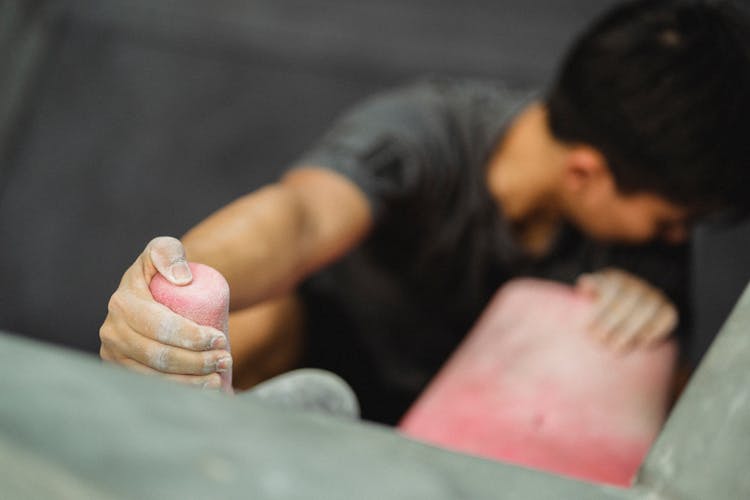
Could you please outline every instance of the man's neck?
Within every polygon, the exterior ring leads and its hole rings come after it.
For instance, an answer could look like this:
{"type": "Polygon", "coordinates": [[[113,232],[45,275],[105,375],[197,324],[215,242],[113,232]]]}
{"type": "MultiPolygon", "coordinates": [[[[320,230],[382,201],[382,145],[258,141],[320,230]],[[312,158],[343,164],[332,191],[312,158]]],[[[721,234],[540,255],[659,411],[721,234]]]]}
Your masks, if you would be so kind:
{"type": "Polygon", "coordinates": [[[500,206],[522,248],[534,256],[543,256],[551,250],[563,221],[555,196],[555,185],[558,179],[559,163],[564,153],[563,146],[553,139],[547,126],[546,111],[542,104],[535,103],[528,106],[511,124],[503,140],[490,159],[487,171],[488,189],[500,206]]]}

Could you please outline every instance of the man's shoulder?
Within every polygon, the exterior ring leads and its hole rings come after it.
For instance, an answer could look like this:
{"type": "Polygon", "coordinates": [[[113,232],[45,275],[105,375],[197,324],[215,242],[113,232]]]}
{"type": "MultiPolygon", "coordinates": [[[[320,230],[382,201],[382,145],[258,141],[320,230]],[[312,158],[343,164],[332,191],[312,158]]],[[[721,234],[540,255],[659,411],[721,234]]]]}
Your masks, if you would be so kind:
{"type": "Polygon", "coordinates": [[[505,103],[510,106],[526,103],[540,96],[541,92],[538,88],[513,85],[501,79],[458,77],[439,75],[425,75],[404,86],[417,94],[435,94],[445,99],[459,103],[477,105],[490,102],[505,103]]]}

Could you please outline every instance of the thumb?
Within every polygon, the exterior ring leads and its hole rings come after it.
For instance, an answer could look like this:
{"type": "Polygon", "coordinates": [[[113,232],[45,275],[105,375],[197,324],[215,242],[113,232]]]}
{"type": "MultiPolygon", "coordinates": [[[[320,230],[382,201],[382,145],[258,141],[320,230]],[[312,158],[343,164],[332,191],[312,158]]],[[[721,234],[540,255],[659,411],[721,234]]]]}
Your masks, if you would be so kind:
{"type": "Polygon", "coordinates": [[[154,239],[147,245],[147,249],[144,253],[148,258],[155,269],[169,281],[176,285],[188,285],[192,280],[192,274],[186,258],[185,250],[181,242],[177,238],[163,236],[154,239]]]}

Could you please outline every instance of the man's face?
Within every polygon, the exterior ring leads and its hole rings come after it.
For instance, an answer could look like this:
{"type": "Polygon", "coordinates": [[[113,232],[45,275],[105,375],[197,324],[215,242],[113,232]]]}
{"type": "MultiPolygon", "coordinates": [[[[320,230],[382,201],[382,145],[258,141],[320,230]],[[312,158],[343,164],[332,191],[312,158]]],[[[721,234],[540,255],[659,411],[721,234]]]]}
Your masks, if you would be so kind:
{"type": "Polygon", "coordinates": [[[599,193],[584,200],[573,209],[571,215],[572,222],[582,231],[597,240],[608,242],[617,242],[629,244],[642,244],[657,240],[672,244],[678,244],[686,242],[690,234],[690,211],[656,195],[643,193],[625,195],[613,189],[599,193]]]}

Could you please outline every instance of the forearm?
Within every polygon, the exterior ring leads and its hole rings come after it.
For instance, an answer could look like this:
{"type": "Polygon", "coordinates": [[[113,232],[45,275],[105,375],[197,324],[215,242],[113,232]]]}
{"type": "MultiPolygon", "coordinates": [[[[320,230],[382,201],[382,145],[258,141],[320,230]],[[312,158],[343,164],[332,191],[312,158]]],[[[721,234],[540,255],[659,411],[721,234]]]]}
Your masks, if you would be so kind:
{"type": "Polygon", "coordinates": [[[206,263],[221,271],[231,285],[231,310],[240,309],[290,292],[306,276],[345,252],[358,242],[366,233],[370,223],[368,208],[363,196],[350,182],[336,175],[316,168],[293,173],[282,180],[243,197],[216,212],[187,233],[183,238],[189,260],[206,263]]]}
{"type": "Polygon", "coordinates": [[[238,199],[213,214],[189,231],[182,239],[189,260],[205,263],[219,270],[229,282],[232,294],[231,308],[235,309],[254,304],[289,290],[300,277],[302,257],[300,249],[304,225],[303,214],[295,199],[280,185],[274,184],[238,199]]]}

